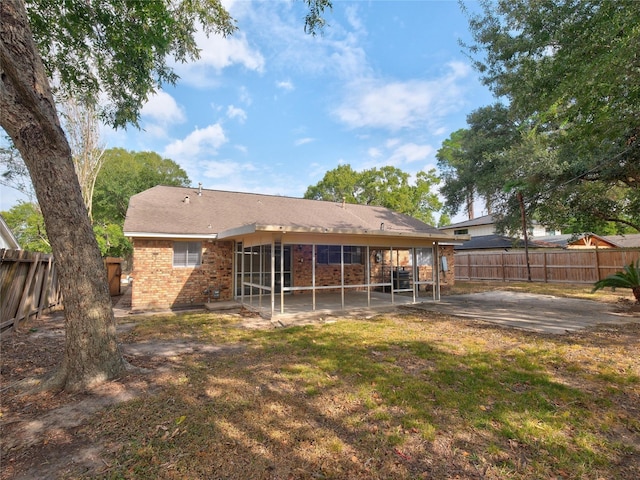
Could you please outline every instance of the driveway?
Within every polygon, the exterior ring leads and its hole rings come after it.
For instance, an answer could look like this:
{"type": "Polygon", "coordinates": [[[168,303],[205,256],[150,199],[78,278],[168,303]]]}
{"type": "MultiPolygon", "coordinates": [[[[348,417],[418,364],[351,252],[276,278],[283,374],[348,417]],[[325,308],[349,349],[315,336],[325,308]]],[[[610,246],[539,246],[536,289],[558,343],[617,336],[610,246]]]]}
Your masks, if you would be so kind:
{"type": "Polygon", "coordinates": [[[616,312],[616,304],[535,294],[504,291],[491,291],[480,293],[460,295],[443,296],[441,302],[420,304],[413,306],[426,310],[456,316],[481,320],[508,327],[523,329],[540,333],[561,334],[592,327],[598,324],[618,324],[634,322],[640,323],[640,315],[627,312],[616,312]]]}

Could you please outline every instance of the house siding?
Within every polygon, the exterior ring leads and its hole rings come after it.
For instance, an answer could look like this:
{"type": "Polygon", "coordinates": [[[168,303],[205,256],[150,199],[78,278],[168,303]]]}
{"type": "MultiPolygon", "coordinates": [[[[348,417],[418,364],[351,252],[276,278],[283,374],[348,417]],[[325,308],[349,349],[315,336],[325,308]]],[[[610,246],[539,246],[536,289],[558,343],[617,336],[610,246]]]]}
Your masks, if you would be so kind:
{"type": "Polygon", "coordinates": [[[173,240],[140,239],[136,238],[134,242],[134,264],[132,294],[132,310],[149,309],[154,310],[205,304],[213,295],[212,290],[220,291],[220,300],[231,300],[233,296],[232,284],[233,280],[233,242],[222,242],[202,241],[202,250],[201,265],[194,267],[173,267],[173,240]]]}

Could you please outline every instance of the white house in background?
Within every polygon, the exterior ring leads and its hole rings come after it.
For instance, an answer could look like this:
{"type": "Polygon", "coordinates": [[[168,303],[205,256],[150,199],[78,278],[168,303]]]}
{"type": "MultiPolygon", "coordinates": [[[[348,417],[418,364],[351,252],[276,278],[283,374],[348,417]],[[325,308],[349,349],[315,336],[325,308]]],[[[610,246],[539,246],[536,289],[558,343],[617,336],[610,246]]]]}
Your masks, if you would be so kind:
{"type": "Polygon", "coordinates": [[[12,249],[16,250],[21,248],[16,238],[6,223],[3,217],[0,214],[0,249],[12,249]]]}
{"type": "MultiPolygon", "coordinates": [[[[456,235],[469,235],[473,237],[496,235],[494,216],[490,214],[484,216],[446,226],[440,228],[440,230],[446,233],[456,235]]],[[[528,233],[530,238],[541,237],[546,237],[552,235],[558,235],[562,232],[548,229],[534,221],[531,228],[528,233]]]]}

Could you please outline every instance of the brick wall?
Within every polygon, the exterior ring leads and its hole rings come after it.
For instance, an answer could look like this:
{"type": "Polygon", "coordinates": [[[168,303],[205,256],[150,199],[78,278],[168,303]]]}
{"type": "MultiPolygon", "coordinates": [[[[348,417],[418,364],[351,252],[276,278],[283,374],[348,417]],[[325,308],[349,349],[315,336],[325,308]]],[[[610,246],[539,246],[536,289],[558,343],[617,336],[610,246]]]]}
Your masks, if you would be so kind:
{"type": "Polygon", "coordinates": [[[231,300],[233,296],[233,242],[202,242],[202,264],[197,267],[173,267],[173,240],[134,239],[134,261],[132,296],[132,309],[161,309],[194,305],[201,305],[209,301],[208,289],[216,289],[220,291],[220,300],[231,300]]]}
{"type": "MultiPolygon", "coordinates": [[[[312,286],[312,245],[293,245],[292,266],[294,286],[312,286]]],[[[323,286],[340,285],[341,273],[341,268],[339,264],[316,264],[315,272],[316,278],[316,286],[323,286]]],[[[365,276],[365,265],[360,264],[344,265],[344,281],[345,285],[358,285],[366,283],[365,276]]]]}

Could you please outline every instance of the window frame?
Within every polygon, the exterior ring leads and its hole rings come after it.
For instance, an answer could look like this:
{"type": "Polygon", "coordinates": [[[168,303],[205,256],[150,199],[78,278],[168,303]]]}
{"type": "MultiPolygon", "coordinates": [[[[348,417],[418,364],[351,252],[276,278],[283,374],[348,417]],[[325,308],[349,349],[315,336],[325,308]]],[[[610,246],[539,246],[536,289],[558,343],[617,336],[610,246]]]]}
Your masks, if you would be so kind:
{"type": "Polygon", "coordinates": [[[202,241],[173,241],[173,251],[172,264],[173,268],[192,268],[202,266],[202,241]],[[185,251],[177,251],[176,246],[185,247],[185,251]],[[178,256],[178,262],[175,260],[178,256]],[[184,255],[184,259],[180,258],[184,255]],[[197,258],[193,258],[197,255],[197,258]]]}
{"type": "Polygon", "coordinates": [[[363,252],[362,247],[358,246],[344,245],[317,245],[316,259],[316,263],[320,265],[341,265],[341,251],[343,254],[343,263],[346,265],[354,265],[363,264],[363,252]]]}

